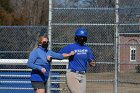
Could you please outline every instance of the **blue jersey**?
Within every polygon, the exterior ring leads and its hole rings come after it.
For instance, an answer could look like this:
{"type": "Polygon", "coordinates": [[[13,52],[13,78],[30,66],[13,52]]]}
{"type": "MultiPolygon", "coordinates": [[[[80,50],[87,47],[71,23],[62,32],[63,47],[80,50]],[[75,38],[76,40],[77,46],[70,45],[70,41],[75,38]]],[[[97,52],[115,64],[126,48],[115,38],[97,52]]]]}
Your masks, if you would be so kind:
{"type": "Polygon", "coordinates": [[[91,50],[88,46],[85,45],[81,46],[80,44],[76,43],[72,44],[70,44],[66,46],[59,51],[59,53],[71,53],[69,52],[74,51],[75,52],[74,56],[69,57],[69,62],[68,69],[70,69],[78,71],[86,71],[87,69],[87,65],[90,60],[94,60],[94,57],[91,50]]]}
{"type": "Polygon", "coordinates": [[[47,59],[48,54],[49,55],[53,57],[51,58],[59,59],[63,59],[63,56],[61,54],[57,53],[54,52],[49,50],[48,51],[44,51],[46,50],[40,46],[41,47],[39,47],[35,49],[31,52],[27,63],[28,67],[30,67],[32,69],[31,76],[31,81],[44,81],[44,82],[48,80],[48,78],[50,70],[50,64],[47,59]],[[42,68],[45,68],[46,69],[46,73],[44,75],[41,71],[42,68]]]}

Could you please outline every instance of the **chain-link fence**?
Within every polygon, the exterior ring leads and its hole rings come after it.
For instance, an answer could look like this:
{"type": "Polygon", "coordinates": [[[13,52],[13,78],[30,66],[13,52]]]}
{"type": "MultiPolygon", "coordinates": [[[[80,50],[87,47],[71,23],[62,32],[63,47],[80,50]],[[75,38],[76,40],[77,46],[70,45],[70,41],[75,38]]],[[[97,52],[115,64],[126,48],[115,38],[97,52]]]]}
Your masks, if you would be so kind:
{"type": "MultiPolygon", "coordinates": [[[[47,31],[50,31],[52,41],[52,47],[51,47],[54,51],[58,51],[59,50],[64,46],[69,43],[73,43],[74,41],[74,34],[75,30],[79,27],[83,27],[87,29],[88,31],[88,40],[86,44],[91,48],[95,56],[96,62],[96,66],[94,67],[88,67],[87,76],[87,93],[113,93],[114,91],[115,71],[115,59],[114,61],[115,55],[115,37],[114,39],[115,31],[115,20],[116,22],[115,15],[115,7],[116,6],[112,5],[114,3],[115,5],[115,1],[110,1],[112,2],[107,1],[105,5],[105,0],[87,0],[89,1],[83,0],[65,0],[65,2],[58,3],[57,0],[50,0],[50,5],[52,5],[50,8],[50,13],[52,17],[52,20],[50,20],[50,29],[47,31]],[[110,3],[111,5],[106,5],[110,3]]],[[[69,93],[67,86],[65,90],[60,91],[63,93],[69,93]]],[[[61,84],[61,86],[66,86],[66,85],[65,84],[61,84]]]]}
{"type": "MultiPolygon", "coordinates": [[[[140,89],[140,74],[139,76],[140,70],[139,48],[140,40],[140,28],[139,24],[140,14],[140,0],[50,0],[49,19],[49,27],[41,26],[19,26],[15,27],[9,26],[10,27],[4,26],[0,27],[0,36],[1,40],[0,49],[0,58],[3,59],[16,59],[27,59],[30,51],[34,48],[37,42],[37,38],[42,35],[48,31],[48,35],[51,42],[50,48],[54,51],[58,52],[61,48],[70,43],[74,43],[74,34],[75,30],[79,27],[85,27],[88,31],[89,35],[88,36],[88,40],[86,44],[91,48],[95,56],[96,62],[96,67],[88,67],[87,76],[87,93],[139,93],[140,89]]],[[[65,80],[65,76],[67,65],[65,64],[52,64],[51,75],[48,86],[48,92],[53,93],[70,93],[67,87],[65,80]]],[[[20,76],[18,73],[11,75],[11,71],[9,74],[5,69],[14,69],[14,72],[20,72],[15,69],[23,69],[27,71],[28,67],[21,65],[13,65],[1,65],[2,69],[0,73],[1,74],[0,78],[1,80],[0,87],[0,91],[3,91],[3,88],[12,87],[12,84],[7,85],[2,81],[13,79],[11,76],[20,76]],[[6,72],[7,77],[4,77],[6,72]]],[[[24,72],[20,74],[28,77],[23,77],[22,77],[21,81],[25,81],[25,78],[28,78],[29,73],[24,72]]],[[[27,93],[32,93],[31,89],[23,88],[23,87],[18,90],[26,90],[27,93]]],[[[11,92],[12,88],[7,88],[10,90],[6,93],[16,93],[14,90],[11,92]]],[[[18,77],[14,77],[14,80],[18,80],[18,77]]],[[[29,84],[29,88],[31,88],[29,82],[25,82],[29,84]]]]}
{"type": "Polygon", "coordinates": [[[119,53],[118,59],[119,58],[118,64],[119,62],[118,68],[119,66],[118,73],[118,92],[121,93],[138,93],[140,90],[140,83],[138,78],[140,77],[139,72],[139,66],[140,62],[139,55],[140,55],[139,53],[140,41],[139,43],[140,29],[140,25],[139,21],[140,17],[139,18],[140,10],[139,12],[140,7],[140,5],[139,7],[140,1],[138,0],[132,0],[134,1],[128,0],[118,0],[120,1],[119,6],[119,39],[118,43],[119,49],[118,47],[119,53]]]}
{"type": "Polygon", "coordinates": [[[74,32],[76,28],[80,27],[84,27],[87,29],[89,34],[87,44],[93,51],[95,55],[97,65],[93,68],[88,67],[87,80],[87,93],[94,93],[92,92],[99,93],[138,93],[140,85],[139,84],[139,57],[139,38],[140,34],[139,23],[140,6],[139,5],[140,1],[138,0],[83,0],[50,0],[50,27],[49,31],[52,36],[50,37],[52,40],[52,49],[57,51],[67,44],[74,42],[74,32]]]}
{"type": "Polygon", "coordinates": [[[38,37],[41,35],[45,34],[47,31],[47,27],[45,26],[24,26],[1,26],[0,29],[0,67],[0,93],[33,93],[33,90],[31,86],[30,77],[30,72],[31,70],[26,66],[25,62],[27,62],[28,61],[24,59],[28,59],[30,51],[36,46],[38,37]]]}

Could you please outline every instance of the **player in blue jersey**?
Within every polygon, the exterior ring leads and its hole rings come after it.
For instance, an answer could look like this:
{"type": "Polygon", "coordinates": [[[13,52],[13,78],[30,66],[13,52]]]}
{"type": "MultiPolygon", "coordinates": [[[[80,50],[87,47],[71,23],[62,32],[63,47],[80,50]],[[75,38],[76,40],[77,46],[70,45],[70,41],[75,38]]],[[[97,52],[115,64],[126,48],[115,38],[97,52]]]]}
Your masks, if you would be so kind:
{"type": "Polygon", "coordinates": [[[67,84],[69,89],[71,93],[86,93],[86,75],[85,75],[87,68],[88,63],[91,66],[95,66],[95,61],[94,61],[95,59],[90,48],[86,45],[84,44],[86,43],[88,34],[86,29],[82,28],[78,28],[75,33],[75,43],[71,44],[69,44],[60,50],[59,53],[71,53],[69,52],[74,51],[74,55],[69,57],[69,62],[68,69],[66,74],[67,84]]]}
{"type": "Polygon", "coordinates": [[[47,89],[45,89],[48,78],[49,77],[50,67],[51,64],[50,63],[52,58],[57,59],[62,59],[66,57],[68,57],[74,54],[72,53],[74,52],[72,52],[68,54],[63,53],[63,54],[56,53],[52,51],[47,49],[48,47],[48,38],[45,36],[41,36],[38,41],[38,47],[34,49],[33,50],[30,54],[27,64],[28,67],[32,69],[31,76],[31,82],[32,86],[34,89],[36,93],[45,93],[45,90],[47,89]]]}

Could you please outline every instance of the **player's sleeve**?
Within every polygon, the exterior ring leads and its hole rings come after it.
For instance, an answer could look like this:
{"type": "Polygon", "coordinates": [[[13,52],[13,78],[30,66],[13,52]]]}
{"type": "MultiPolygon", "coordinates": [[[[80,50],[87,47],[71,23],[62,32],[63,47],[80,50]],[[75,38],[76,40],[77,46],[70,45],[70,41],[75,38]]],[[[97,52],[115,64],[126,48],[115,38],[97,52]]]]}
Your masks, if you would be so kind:
{"type": "Polygon", "coordinates": [[[89,47],[88,54],[88,61],[91,62],[93,60],[95,60],[95,57],[92,52],[90,48],[89,47]]]}
{"type": "Polygon", "coordinates": [[[35,63],[37,59],[37,54],[35,50],[33,50],[30,54],[29,58],[28,59],[27,66],[32,69],[37,69],[41,71],[42,67],[38,65],[35,64],[35,63]]]}

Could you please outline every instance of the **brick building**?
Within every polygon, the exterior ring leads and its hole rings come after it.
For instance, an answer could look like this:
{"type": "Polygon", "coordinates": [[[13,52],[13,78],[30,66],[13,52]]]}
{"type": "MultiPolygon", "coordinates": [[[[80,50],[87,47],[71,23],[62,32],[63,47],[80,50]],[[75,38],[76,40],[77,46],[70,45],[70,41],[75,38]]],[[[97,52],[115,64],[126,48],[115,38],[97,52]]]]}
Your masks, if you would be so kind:
{"type": "Polygon", "coordinates": [[[140,30],[136,30],[138,31],[130,31],[123,33],[120,34],[120,38],[119,53],[120,64],[119,67],[120,71],[131,70],[135,70],[136,67],[139,63],[140,65],[140,30]]]}

